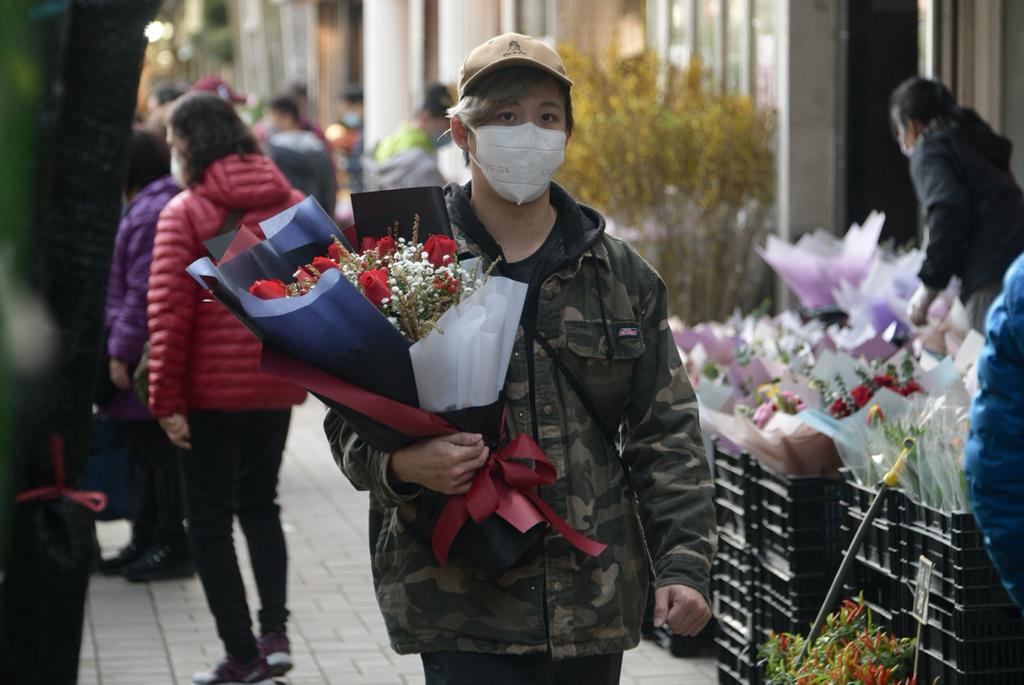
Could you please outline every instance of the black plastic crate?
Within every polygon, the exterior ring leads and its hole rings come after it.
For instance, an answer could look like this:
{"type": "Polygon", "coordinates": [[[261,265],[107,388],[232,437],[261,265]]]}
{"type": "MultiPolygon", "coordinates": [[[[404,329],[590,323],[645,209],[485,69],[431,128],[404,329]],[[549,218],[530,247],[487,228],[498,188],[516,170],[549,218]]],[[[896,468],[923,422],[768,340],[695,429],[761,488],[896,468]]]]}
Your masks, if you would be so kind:
{"type": "MultiPolygon", "coordinates": [[[[942,629],[959,638],[968,640],[981,639],[999,640],[1024,638],[1024,617],[1016,605],[985,607],[959,605],[941,598],[931,596],[929,602],[929,619],[942,629]]],[[[909,585],[904,592],[910,594],[909,585]]]]}
{"type": "Polygon", "coordinates": [[[750,499],[746,484],[738,485],[723,479],[717,477],[714,479],[715,487],[715,498],[721,500],[744,513],[746,512],[750,499]]]}
{"type": "MultiPolygon", "coordinates": [[[[1013,603],[1000,581],[997,573],[992,567],[979,569],[964,569],[953,566],[951,575],[947,576],[936,567],[930,576],[930,595],[962,606],[981,607],[996,607],[1009,606],[1013,603]]],[[[919,564],[917,556],[908,557],[903,579],[913,590],[916,586],[916,577],[919,564]]]]}
{"type": "Polygon", "coordinates": [[[946,537],[934,530],[924,529],[915,525],[905,526],[904,534],[907,558],[915,561],[922,555],[928,557],[939,571],[950,577],[953,567],[963,569],[995,569],[985,548],[961,548],[953,546],[946,537]]]}
{"type": "Polygon", "coordinates": [[[714,617],[721,623],[730,627],[734,632],[743,636],[748,642],[752,640],[754,635],[754,607],[752,587],[723,575],[716,575],[712,577],[711,591],[714,617]]]}
{"type": "Polygon", "coordinates": [[[719,685],[759,685],[762,681],[760,671],[757,664],[757,645],[739,635],[720,625],[715,639],[717,660],[718,679],[719,685]]]}
{"type": "MultiPolygon", "coordinates": [[[[886,522],[870,526],[856,554],[859,559],[863,559],[877,567],[884,569],[892,575],[898,576],[903,572],[904,556],[904,545],[898,542],[901,537],[898,526],[894,531],[886,522]]],[[[842,534],[844,539],[843,546],[844,550],[849,548],[860,522],[851,515],[847,515],[847,525],[842,526],[842,534]]]]}
{"type": "Polygon", "coordinates": [[[797,575],[767,559],[761,559],[760,572],[760,594],[770,594],[779,601],[799,609],[820,606],[833,580],[835,567],[828,573],[821,573],[797,575]]]}
{"type": "Polygon", "coordinates": [[[841,482],[839,478],[785,475],[778,474],[766,467],[760,466],[757,475],[757,479],[762,488],[762,495],[767,488],[769,494],[773,492],[779,497],[774,500],[776,505],[781,507],[794,506],[825,500],[834,502],[838,500],[837,493],[841,482]]]}
{"type": "Polygon", "coordinates": [[[972,513],[966,512],[951,514],[945,513],[905,497],[903,504],[903,522],[911,529],[916,528],[926,530],[948,543],[952,547],[963,550],[984,550],[984,538],[972,513]]]}
{"type": "Polygon", "coordinates": [[[718,530],[718,536],[719,542],[718,553],[723,554],[737,560],[747,560],[753,557],[753,551],[749,543],[731,531],[727,530],[718,530]]]}
{"type": "Polygon", "coordinates": [[[761,556],[777,567],[796,574],[829,573],[834,571],[842,552],[842,536],[837,495],[839,480],[829,478],[780,476],[762,468],[757,491],[758,507],[759,549],[761,556]]]}
{"type": "MultiPolygon", "coordinates": [[[[876,498],[878,491],[877,487],[864,485],[857,483],[847,469],[842,469],[843,482],[841,488],[841,499],[843,506],[849,510],[861,520],[876,498]]],[[[902,523],[904,516],[903,512],[905,497],[899,489],[888,489],[883,497],[883,503],[874,521],[886,522],[891,527],[895,527],[902,523]]]]}
{"type": "Polygon", "coordinates": [[[760,579],[759,569],[756,564],[756,560],[747,549],[733,546],[728,535],[720,533],[720,545],[713,564],[712,573],[716,575],[724,575],[735,581],[745,585],[752,584],[760,579]]]}
{"type": "Polygon", "coordinates": [[[854,598],[862,594],[866,604],[886,627],[894,629],[902,628],[902,612],[909,607],[906,598],[910,591],[904,589],[900,577],[873,563],[858,556],[857,560],[844,582],[847,597],[854,598]]]}
{"type": "Polygon", "coordinates": [[[757,547],[757,526],[755,522],[756,512],[746,501],[746,494],[738,504],[735,495],[731,490],[731,486],[727,486],[716,479],[715,486],[716,490],[715,503],[719,531],[730,533],[746,545],[757,547]]]}
{"type": "Polygon", "coordinates": [[[716,442],[714,448],[714,478],[730,484],[742,491],[746,489],[751,469],[751,458],[747,453],[735,454],[721,449],[716,442]]]}
{"type": "MultiPolygon", "coordinates": [[[[898,490],[887,490],[883,496],[882,505],[866,534],[858,551],[858,555],[897,575],[902,571],[900,567],[903,548],[902,504],[903,496],[898,490]]],[[[851,475],[847,473],[840,490],[841,498],[840,506],[843,530],[842,535],[844,550],[848,548],[877,494],[877,490],[858,484],[850,479],[851,475]]]]}
{"type": "Polygon", "coordinates": [[[1018,670],[1024,672],[1024,637],[996,639],[963,639],[941,629],[934,618],[930,618],[929,622],[922,627],[921,638],[921,648],[936,654],[941,654],[943,662],[966,673],[987,670],[1018,670]]]}
{"type": "Polygon", "coordinates": [[[1024,670],[1017,669],[1007,670],[988,669],[976,671],[967,671],[945,661],[941,654],[922,649],[920,653],[918,665],[918,682],[924,684],[933,682],[937,677],[941,685],[1024,685],[1024,670]]]}
{"type": "Polygon", "coordinates": [[[825,600],[823,595],[816,604],[800,607],[796,607],[777,598],[768,593],[762,593],[757,596],[757,608],[755,622],[763,636],[770,631],[777,633],[785,632],[806,635],[820,608],[820,604],[825,600]]]}

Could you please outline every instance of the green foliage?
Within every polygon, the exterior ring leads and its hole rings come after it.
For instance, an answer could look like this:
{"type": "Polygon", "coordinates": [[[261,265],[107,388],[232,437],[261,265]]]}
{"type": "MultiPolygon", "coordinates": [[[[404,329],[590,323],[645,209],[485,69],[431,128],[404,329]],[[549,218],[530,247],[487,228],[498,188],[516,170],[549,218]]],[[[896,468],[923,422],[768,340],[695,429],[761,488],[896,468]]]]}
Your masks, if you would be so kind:
{"type": "Polygon", "coordinates": [[[707,87],[699,61],[681,70],[649,52],[626,59],[619,58],[614,44],[603,59],[594,59],[568,45],[559,48],[573,81],[573,106],[576,126],[559,179],[576,197],[605,211],[618,225],[638,230],[630,240],[659,271],[668,284],[671,310],[689,322],[727,318],[737,306],[748,310],[760,300],[759,284],[765,271],[753,249],[768,230],[767,220],[774,192],[773,114],[757,108],[749,97],[717,92],[707,87]]]}
{"type": "MultiPolygon", "coordinates": [[[[42,74],[37,28],[42,22],[40,9],[34,19],[28,1],[0,2],[0,94],[0,172],[0,204],[4,213],[4,226],[0,233],[0,278],[12,283],[24,276],[26,261],[26,240],[30,233],[35,198],[35,183],[38,172],[35,147],[38,136],[37,116],[42,83],[42,74]]],[[[14,375],[8,347],[9,327],[18,325],[11,292],[0,284],[0,500],[5,511],[0,516],[0,580],[8,560],[7,538],[13,494],[9,492],[14,444],[15,390],[12,386],[14,375]]]]}

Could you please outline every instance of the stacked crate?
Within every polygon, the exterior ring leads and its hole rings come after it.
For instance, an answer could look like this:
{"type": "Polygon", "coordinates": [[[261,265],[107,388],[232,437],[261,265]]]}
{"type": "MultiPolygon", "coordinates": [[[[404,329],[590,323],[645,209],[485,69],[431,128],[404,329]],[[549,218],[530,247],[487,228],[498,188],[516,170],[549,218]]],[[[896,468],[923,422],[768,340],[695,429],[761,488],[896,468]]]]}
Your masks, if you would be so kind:
{"type": "MultiPolygon", "coordinates": [[[[910,603],[909,591],[902,582],[904,550],[903,504],[904,496],[897,490],[888,490],[880,510],[868,530],[856,557],[856,564],[844,583],[847,598],[862,593],[867,607],[871,610],[876,621],[894,635],[907,636],[913,633],[909,617],[910,603]]],[[[841,503],[843,538],[843,550],[848,549],[853,537],[863,520],[876,495],[875,490],[856,483],[849,473],[845,473],[841,489],[841,503]]]]}
{"type": "Polygon", "coordinates": [[[760,572],[757,613],[758,643],[766,639],[769,632],[790,632],[806,635],[823,602],[841,559],[841,530],[838,502],[839,481],[834,478],[781,476],[763,467],[758,470],[757,487],[759,543],[757,549],[760,572]]]}
{"type": "MultiPolygon", "coordinates": [[[[853,483],[848,474],[843,480],[781,476],[761,467],[755,458],[714,448],[715,501],[719,519],[719,554],[713,567],[712,590],[716,617],[719,683],[759,684],[756,651],[770,631],[806,634],[821,605],[846,548],[876,496],[876,490],[853,483]]],[[[925,555],[935,565],[929,588],[929,620],[921,629],[919,682],[932,682],[938,677],[943,685],[1024,685],[1024,619],[1003,588],[984,547],[983,536],[971,514],[945,514],[912,501],[896,490],[888,492],[857,553],[855,565],[845,584],[846,597],[862,593],[875,618],[896,636],[914,636],[918,625],[910,615],[920,556],[925,555]]]]}
{"type": "Polygon", "coordinates": [[[718,516],[719,548],[712,571],[712,590],[713,608],[717,623],[716,642],[720,683],[730,685],[743,683],[754,685],[760,682],[756,666],[755,613],[758,576],[755,551],[758,538],[756,519],[757,508],[752,486],[756,479],[753,472],[757,463],[747,455],[716,450],[714,456],[715,503],[718,516]]]}
{"type": "Polygon", "coordinates": [[[1024,685],[1024,618],[1005,591],[984,547],[984,538],[971,513],[946,514],[904,498],[903,519],[904,568],[902,578],[909,595],[914,592],[920,556],[925,556],[935,565],[930,582],[928,622],[921,629],[919,674],[925,683],[939,677],[944,685],[1024,685]]]}
{"type": "Polygon", "coordinates": [[[837,479],[780,476],[764,468],[751,456],[718,449],[714,451],[715,500],[719,518],[719,550],[713,570],[712,587],[715,615],[718,621],[717,643],[719,683],[756,685],[760,680],[757,664],[757,649],[771,631],[805,633],[821,605],[840,558],[840,527],[837,492],[837,479]]]}
{"type": "MultiPolygon", "coordinates": [[[[921,627],[921,651],[919,661],[919,682],[931,682],[940,677],[942,685],[1024,685],[1024,619],[1008,597],[984,548],[984,539],[971,513],[946,514],[912,501],[898,491],[887,491],[878,515],[871,525],[857,556],[855,568],[845,585],[850,595],[863,590],[865,601],[877,619],[897,636],[916,636],[918,626],[911,614],[920,556],[925,555],[935,566],[930,582],[928,623],[921,627]]],[[[847,474],[841,493],[845,537],[847,546],[878,491],[852,482],[847,474]]]]}

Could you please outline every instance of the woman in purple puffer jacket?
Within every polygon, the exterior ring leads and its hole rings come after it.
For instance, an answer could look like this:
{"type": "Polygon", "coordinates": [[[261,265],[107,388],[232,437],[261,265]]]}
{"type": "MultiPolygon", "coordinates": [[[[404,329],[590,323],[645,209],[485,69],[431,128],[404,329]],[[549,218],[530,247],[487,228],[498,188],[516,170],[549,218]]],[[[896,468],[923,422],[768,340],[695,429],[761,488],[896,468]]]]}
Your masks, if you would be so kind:
{"type": "Polygon", "coordinates": [[[135,582],[187,576],[195,572],[183,524],[183,508],[176,451],[148,409],[139,402],[132,391],[132,372],[139,361],[147,338],[147,291],[157,219],[164,206],[181,190],[169,174],[169,151],[164,141],[149,131],[136,129],[132,136],[124,188],[127,205],[118,229],[112,261],[106,302],[107,352],[110,379],[118,393],[100,410],[106,417],[121,422],[134,466],[137,503],[130,542],[115,556],[100,562],[100,571],[109,575],[120,574],[135,582]]]}

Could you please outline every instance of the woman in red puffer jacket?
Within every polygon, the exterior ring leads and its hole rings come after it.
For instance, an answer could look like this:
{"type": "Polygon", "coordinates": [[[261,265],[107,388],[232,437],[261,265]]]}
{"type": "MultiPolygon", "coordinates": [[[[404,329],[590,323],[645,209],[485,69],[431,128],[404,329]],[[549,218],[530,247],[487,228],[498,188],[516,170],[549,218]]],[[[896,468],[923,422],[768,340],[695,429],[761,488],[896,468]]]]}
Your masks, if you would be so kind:
{"type": "Polygon", "coordinates": [[[229,103],[212,94],[195,93],[182,98],[171,112],[168,131],[172,174],[186,191],[174,198],[160,214],[154,244],[147,308],[150,345],[149,406],[172,442],[179,447],[189,540],[206,596],[228,656],[210,672],[194,674],[193,682],[205,685],[239,682],[266,683],[292,666],[284,625],[288,614],[285,604],[287,555],[276,499],[277,480],[292,407],[305,399],[304,390],[257,373],[260,344],[228,311],[210,298],[186,272],[187,265],[205,254],[204,242],[221,231],[226,222],[253,224],[276,214],[302,199],[270,160],[260,154],[257,143],[229,103]],[[259,641],[253,636],[251,619],[232,539],[233,516],[237,514],[246,537],[261,603],[259,641]]]}

